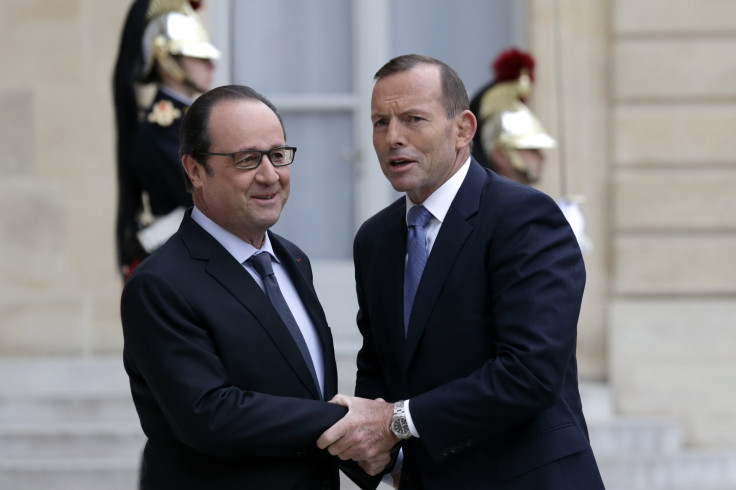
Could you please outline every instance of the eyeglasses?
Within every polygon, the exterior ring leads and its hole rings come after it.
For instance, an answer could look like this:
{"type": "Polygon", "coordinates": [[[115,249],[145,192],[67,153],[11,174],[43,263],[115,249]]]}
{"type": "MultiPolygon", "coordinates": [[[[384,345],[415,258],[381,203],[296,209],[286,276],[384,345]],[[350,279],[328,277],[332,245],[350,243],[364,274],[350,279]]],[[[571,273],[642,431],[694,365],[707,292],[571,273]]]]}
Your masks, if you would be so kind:
{"type": "Polygon", "coordinates": [[[268,155],[269,160],[274,167],[288,166],[293,162],[297,147],[281,146],[264,151],[256,150],[240,150],[235,152],[229,153],[197,152],[198,155],[222,156],[231,157],[235,168],[242,170],[249,170],[257,168],[260,164],[264,155],[268,155]]]}

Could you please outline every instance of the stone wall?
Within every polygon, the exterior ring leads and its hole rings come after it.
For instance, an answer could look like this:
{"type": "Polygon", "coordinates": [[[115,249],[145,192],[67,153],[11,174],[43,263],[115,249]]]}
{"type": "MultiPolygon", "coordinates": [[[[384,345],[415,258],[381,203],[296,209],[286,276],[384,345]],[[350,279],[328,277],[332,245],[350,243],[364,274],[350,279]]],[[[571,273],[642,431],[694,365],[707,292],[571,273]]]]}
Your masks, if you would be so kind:
{"type": "Polygon", "coordinates": [[[611,218],[612,253],[610,275],[610,377],[615,387],[619,410],[627,414],[673,414],[685,421],[687,442],[697,445],[736,445],[736,395],[732,388],[736,373],[736,240],[736,218],[731,214],[736,204],[736,72],[736,17],[733,2],[726,0],[652,1],[618,0],[612,9],[611,58],[611,218]]]}
{"type": "Polygon", "coordinates": [[[87,0],[6,0],[0,20],[0,57],[3,61],[0,85],[0,198],[0,355],[83,354],[119,351],[121,341],[117,307],[120,286],[114,259],[115,170],[111,78],[122,21],[130,3],[87,0]]]}
{"type": "MultiPolygon", "coordinates": [[[[580,353],[582,374],[605,373],[612,385],[619,415],[670,415],[684,421],[687,442],[696,446],[736,445],[736,396],[731,388],[736,372],[736,218],[732,211],[736,205],[736,64],[736,14],[731,0],[613,0],[606,2],[557,0],[562,34],[561,50],[570,187],[588,198],[583,207],[596,248],[586,259],[589,277],[584,315],[580,325],[580,353]]],[[[551,32],[555,23],[554,2],[543,0],[533,2],[532,46],[540,52],[541,80],[555,77],[551,32]]],[[[545,120],[556,118],[555,106],[547,101],[557,97],[555,83],[543,83],[535,96],[545,120]]],[[[554,184],[546,190],[554,195],[554,184]]]]}

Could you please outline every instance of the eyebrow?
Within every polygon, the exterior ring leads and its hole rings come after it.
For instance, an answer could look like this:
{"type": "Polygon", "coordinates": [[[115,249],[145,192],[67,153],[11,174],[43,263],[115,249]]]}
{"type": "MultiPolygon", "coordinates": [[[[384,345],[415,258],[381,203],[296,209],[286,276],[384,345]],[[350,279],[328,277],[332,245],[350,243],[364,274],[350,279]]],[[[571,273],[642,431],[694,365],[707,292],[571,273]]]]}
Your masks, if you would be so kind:
{"type": "MultiPolygon", "coordinates": [[[[421,115],[425,116],[429,114],[429,111],[425,110],[415,107],[411,107],[397,114],[399,116],[405,116],[410,114],[414,114],[421,115]]],[[[386,114],[378,112],[371,112],[371,118],[373,119],[377,117],[386,117],[386,114]]]]}

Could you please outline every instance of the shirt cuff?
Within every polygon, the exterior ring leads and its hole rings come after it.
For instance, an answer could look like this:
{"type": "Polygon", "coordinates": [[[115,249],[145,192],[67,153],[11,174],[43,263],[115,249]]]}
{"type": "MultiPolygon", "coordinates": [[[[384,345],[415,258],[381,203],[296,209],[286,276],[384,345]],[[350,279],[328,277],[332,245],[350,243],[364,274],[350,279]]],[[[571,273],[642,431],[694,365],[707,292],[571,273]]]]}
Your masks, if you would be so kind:
{"type": "Polygon", "coordinates": [[[381,481],[387,484],[392,487],[394,487],[394,475],[401,470],[403,463],[403,449],[400,448],[397,457],[395,464],[391,471],[387,473],[383,476],[381,481]]]}
{"type": "Polygon", "coordinates": [[[412,419],[409,407],[410,400],[405,400],[404,404],[405,408],[405,414],[408,426],[409,426],[410,432],[413,436],[418,438],[420,437],[412,419]]]}

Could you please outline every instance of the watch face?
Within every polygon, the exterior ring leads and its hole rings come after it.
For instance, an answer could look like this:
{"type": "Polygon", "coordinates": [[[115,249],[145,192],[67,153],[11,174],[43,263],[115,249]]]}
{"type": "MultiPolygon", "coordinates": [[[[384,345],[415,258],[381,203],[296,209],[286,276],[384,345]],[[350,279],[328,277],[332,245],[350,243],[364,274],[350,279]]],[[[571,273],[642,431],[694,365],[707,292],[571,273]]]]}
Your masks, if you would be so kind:
{"type": "Polygon", "coordinates": [[[396,418],[392,423],[392,428],[394,432],[397,436],[404,436],[410,432],[408,426],[405,419],[401,418],[396,418]]]}

